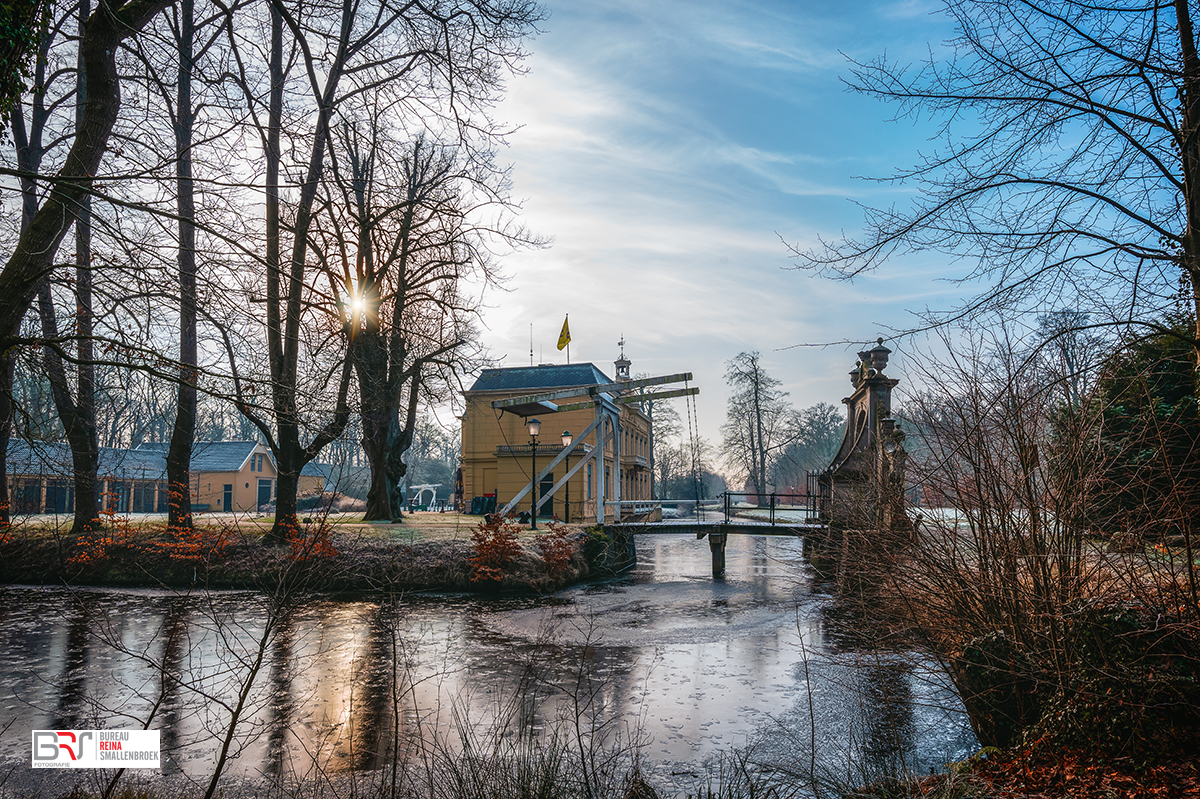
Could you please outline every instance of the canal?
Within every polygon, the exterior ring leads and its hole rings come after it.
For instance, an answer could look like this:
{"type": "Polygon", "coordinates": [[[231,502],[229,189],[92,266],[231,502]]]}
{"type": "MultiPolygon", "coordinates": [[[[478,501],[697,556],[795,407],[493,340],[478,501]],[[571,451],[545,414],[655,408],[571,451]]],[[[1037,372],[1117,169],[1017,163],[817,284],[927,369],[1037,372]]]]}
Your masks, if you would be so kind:
{"type": "Polygon", "coordinates": [[[453,748],[522,728],[546,737],[567,726],[611,747],[636,747],[643,772],[661,789],[694,792],[722,757],[744,752],[757,767],[819,772],[835,781],[902,768],[920,774],[966,756],[977,746],[958,701],[937,666],[916,654],[863,644],[871,638],[830,622],[836,603],[806,564],[798,538],[730,536],[725,580],[713,581],[707,543],[683,536],[638,536],[636,569],[608,582],[571,588],[552,596],[484,599],[456,595],[317,597],[278,611],[261,594],[7,588],[0,592],[0,701],[4,722],[0,759],[22,771],[29,763],[30,729],[140,727],[153,711],[150,727],[161,730],[166,775],[200,782],[210,773],[240,691],[254,674],[226,772],[234,778],[364,773],[416,754],[415,740],[438,740],[453,748]]]}

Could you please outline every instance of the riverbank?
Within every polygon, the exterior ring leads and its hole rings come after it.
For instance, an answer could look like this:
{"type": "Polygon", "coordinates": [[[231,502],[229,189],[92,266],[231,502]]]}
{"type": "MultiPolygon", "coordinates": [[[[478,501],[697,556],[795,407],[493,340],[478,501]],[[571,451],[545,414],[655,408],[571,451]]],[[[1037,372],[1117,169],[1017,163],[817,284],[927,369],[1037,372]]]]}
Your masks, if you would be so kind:
{"type": "Polygon", "coordinates": [[[539,531],[508,524],[515,545],[498,570],[482,576],[475,562],[481,518],[451,513],[414,513],[397,523],[364,523],[357,514],[332,514],[304,519],[299,534],[283,546],[266,546],[262,539],[274,521],[266,516],[207,515],[198,517],[193,534],[182,537],[168,533],[165,517],[149,516],[110,520],[102,531],[85,537],[70,534],[70,519],[42,517],[25,518],[0,537],[0,584],[145,588],[273,590],[280,586],[317,591],[369,591],[550,592],[583,580],[606,576],[629,565],[628,543],[609,540],[601,531],[561,524],[539,531]]]}
{"type": "MultiPolygon", "coordinates": [[[[1195,576],[1200,567],[1190,540],[1128,541],[1091,537],[1034,539],[1030,533],[981,542],[959,527],[934,528],[894,537],[848,568],[834,557],[809,559],[837,583],[843,622],[875,639],[912,641],[944,663],[985,753],[952,766],[943,774],[881,781],[855,795],[875,799],[928,796],[950,799],[1150,797],[1200,797],[1200,777],[1195,756],[1200,734],[1200,633],[1195,576]]],[[[862,544],[869,531],[846,531],[846,538],[862,544]]]]}
{"type": "Polygon", "coordinates": [[[946,772],[917,778],[884,780],[844,796],[848,799],[1024,799],[1196,799],[1200,796],[1200,770],[1193,756],[1180,756],[1157,764],[1138,767],[1130,763],[1121,764],[1099,761],[1085,753],[1063,750],[1038,754],[1031,751],[1005,754],[992,752],[989,756],[978,756],[962,763],[950,764],[946,772]]]}

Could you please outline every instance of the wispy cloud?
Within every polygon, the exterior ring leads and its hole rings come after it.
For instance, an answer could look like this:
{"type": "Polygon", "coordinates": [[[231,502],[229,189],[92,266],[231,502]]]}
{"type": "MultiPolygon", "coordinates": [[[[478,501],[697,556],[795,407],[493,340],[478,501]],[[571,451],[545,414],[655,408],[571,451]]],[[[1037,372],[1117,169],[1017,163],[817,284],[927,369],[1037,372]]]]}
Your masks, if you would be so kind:
{"type": "Polygon", "coordinates": [[[930,16],[941,9],[941,4],[927,0],[902,0],[898,2],[884,4],[880,10],[880,15],[887,19],[911,19],[930,16]]]}
{"type": "Polygon", "coordinates": [[[886,152],[915,152],[923,131],[885,126],[886,110],[846,93],[839,79],[846,65],[839,51],[887,41],[906,3],[881,6],[870,13],[829,4],[755,0],[597,0],[584,4],[552,1],[548,32],[533,43],[527,74],[512,81],[500,113],[521,129],[511,137],[515,195],[526,198],[525,220],[535,231],[555,237],[553,248],[506,258],[510,293],[492,295],[485,342],[510,364],[528,363],[530,323],[534,328],[534,359],[563,357],[552,346],[565,313],[571,313],[572,357],[610,368],[622,333],[636,371],[656,373],[692,370],[702,388],[700,410],[703,433],[714,440],[725,411],[724,363],[742,350],[760,350],[799,406],[838,399],[845,391],[844,374],[853,363],[854,347],[779,350],[799,343],[871,338],[908,321],[904,306],[945,301],[947,285],[934,283],[936,269],[915,271],[903,284],[878,279],[838,284],[794,271],[780,235],[802,246],[859,227],[862,215],[846,197],[870,201],[888,188],[851,179],[854,174],[875,173],[886,152]]]}

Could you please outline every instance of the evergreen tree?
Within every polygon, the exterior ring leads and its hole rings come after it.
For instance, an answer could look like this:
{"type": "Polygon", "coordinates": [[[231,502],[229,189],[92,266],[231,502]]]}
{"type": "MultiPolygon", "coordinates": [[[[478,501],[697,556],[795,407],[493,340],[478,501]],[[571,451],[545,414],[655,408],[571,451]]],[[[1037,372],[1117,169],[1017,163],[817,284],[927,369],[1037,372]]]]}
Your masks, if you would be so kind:
{"type": "Polygon", "coordinates": [[[1179,316],[1163,326],[1170,332],[1154,333],[1127,346],[1104,369],[1089,405],[1099,422],[1096,458],[1085,483],[1085,519],[1091,528],[1110,533],[1127,531],[1142,537],[1178,534],[1200,507],[1200,423],[1190,337],[1195,321],[1179,316]]]}

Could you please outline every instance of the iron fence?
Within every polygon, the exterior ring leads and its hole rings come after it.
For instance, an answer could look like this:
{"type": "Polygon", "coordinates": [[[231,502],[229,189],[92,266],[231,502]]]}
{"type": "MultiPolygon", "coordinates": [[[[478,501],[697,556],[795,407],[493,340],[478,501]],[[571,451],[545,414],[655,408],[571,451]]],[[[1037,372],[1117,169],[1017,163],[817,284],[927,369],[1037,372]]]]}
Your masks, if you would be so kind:
{"type": "Polygon", "coordinates": [[[767,522],[772,525],[779,523],[790,524],[812,521],[817,515],[817,506],[816,497],[809,493],[778,493],[726,492],[722,496],[725,523],[738,517],[767,522]]]}

